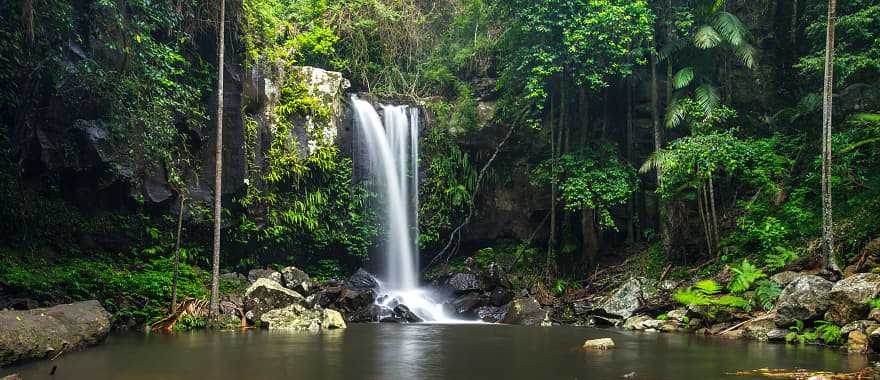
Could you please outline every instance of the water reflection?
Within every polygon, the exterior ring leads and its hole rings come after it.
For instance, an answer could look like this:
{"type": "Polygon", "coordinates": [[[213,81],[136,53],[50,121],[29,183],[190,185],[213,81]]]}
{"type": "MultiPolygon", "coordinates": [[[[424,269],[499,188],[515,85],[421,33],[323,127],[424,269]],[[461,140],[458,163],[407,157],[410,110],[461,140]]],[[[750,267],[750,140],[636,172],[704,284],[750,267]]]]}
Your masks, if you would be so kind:
{"type": "Polygon", "coordinates": [[[424,379],[614,379],[635,371],[638,379],[716,379],[734,371],[761,368],[801,368],[840,371],[860,369],[868,363],[866,357],[816,348],[757,343],[673,334],[651,334],[569,327],[527,327],[492,325],[410,325],[372,324],[316,333],[288,333],[258,330],[227,333],[199,333],[172,335],[114,335],[104,345],[87,351],[67,354],[55,362],[38,362],[0,371],[0,376],[18,371],[26,379],[276,379],[367,379],[371,380],[424,379]],[[604,352],[584,352],[579,349],[584,340],[610,336],[618,343],[615,350],[604,352]],[[55,377],[48,376],[53,364],[59,366],[55,377]]]}

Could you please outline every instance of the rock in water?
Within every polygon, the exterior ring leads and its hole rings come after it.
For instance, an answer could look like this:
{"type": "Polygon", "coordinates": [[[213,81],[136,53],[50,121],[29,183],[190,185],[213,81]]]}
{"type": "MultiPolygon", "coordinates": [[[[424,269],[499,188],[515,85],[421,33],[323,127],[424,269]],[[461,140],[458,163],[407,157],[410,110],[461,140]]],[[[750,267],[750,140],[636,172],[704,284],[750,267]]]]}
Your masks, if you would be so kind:
{"type": "Polygon", "coordinates": [[[601,338],[599,339],[594,339],[585,341],[582,347],[587,350],[606,350],[615,348],[615,342],[610,338],[601,338]]]}
{"type": "Polygon", "coordinates": [[[265,278],[269,279],[276,282],[281,283],[282,281],[282,277],[280,273],[274,270],[268,269],[253,269],[248,272],[247,279],[249,283],[255,283],[258,279],[265,278]]]}
{"type": "Polygon", "coordinates": [[[549,313],[541,307],[539,303],[532,298],[521,298],[513,301],[507,305],[507,313],[501,321],[501,323],[518,325],[533,326],[539,325],[544,326],[548,326],[551,324],[549,320],[549,313]]]}
{"type": "Polygon", "coordinates": [[[868,336],[862,332],[857,330],[849,332],[847,342],[847,348],[848,352],[855,353],[863,353],[867,352],[868,348],[868,336]]]}
{"type": "Polygon", "coordinates": [[[598,304],[597,310],[605,314],[626,319],[632,316],[638,311],[644,311],[656,309],[660,309],[671,304],[671,298],[665,297],[661,293],[648,279],[635,277],[628,280],[598,304]]]}
{"type": "Polygon", "coordinates": [[[112,316],[95,300],[45,308],[22,311],[0,311],[0,367],[24,360],[46,358],[62,350],[71,351],[98,344],[106,337],[110,330],[112,316]]]}
{"type": "Polygon", "coordinates": [[[294,304],[283,308],[271,310],[262,314],[259,319],[264,326],[271,330],[315,331],[319,330],[324,320],[324,313],[319,309],[309,309],[299,304],[294,304]]]}
{"type": "Polygon", "coordinates": [[[329,309],[324,309],[323,314],[323,319],[321,325],[321,329],[343,329],[348,328],[343,317],[342,314],[335,310],[329,309]]]}
{"type": "Polygon", "coordinates": [[[244,306],[246,311],[246,317],[252,321],[262,320],[261,316],[268,311],[283,308],[295,304],[302,306],[306,304],[306,299],[300,294],[296,292],[285,288],[278,282],[265,278],[258,278],[246,291],[244,299],[244,306]]]}
{"type": "Polygon", "coordinates": [[[860,273],[840,281],[834,285],[830,292],[830,303],[828,311],[825,315],[825,319],[839,325],[843,325],[849,322],[862,319],[867,316],[868,310],[867,302],[879,296],[880,296],[880,275],[872,273],[860,273]]]}
{"type": "Polygon", "coordinates": [[[829,308],[829,293],[833,285],[831,282],[814,275],[805,275],[794,280],[783,289],[777,303],[777,316],[775,319],[776,324],[780,326],[788,326],[794,324],[796,320],[809,320],[820,316],[829,308]]]}
{"type": "Polygon", "coordinates": [[[361,268],[356,272],[345,282],[345,286],[352,289],[361,290],[375,289],[379,286],[378,282],[373,275],[368,272],[362,268],[361,268]]]}

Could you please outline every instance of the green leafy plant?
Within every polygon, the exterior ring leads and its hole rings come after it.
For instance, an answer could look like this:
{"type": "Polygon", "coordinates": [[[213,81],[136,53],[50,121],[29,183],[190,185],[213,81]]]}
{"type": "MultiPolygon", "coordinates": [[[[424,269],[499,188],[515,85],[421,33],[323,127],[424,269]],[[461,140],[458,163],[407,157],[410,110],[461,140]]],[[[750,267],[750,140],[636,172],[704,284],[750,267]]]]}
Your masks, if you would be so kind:
{"type": "Polygon", "coordinates": [[[873,299],[868,301],[867,304],[870,309],[880,309],[880,298],[875,298],[873,299]]]}
{"type": "Polygon", "coordinates": [[[794,325],[789,327],[789,333],[785,337],[786,342],[791,343],[796,341],[800,344],[804,344],[808,342],[814,342],[818,339],[818,335],[815,331],[811,331],[805,330],[804,322],[800,320],[796,320],[794,325]]]}
{"type": "Polygon", "coordinates": [[[823,342],[830,345],[842,345],[845,341],[843,336],[841,327],[831,322],[820,320],[816,322],[816,332],[823,342]]]}
{"type": "Polygon", "coordinates": [[[757,280],[768,277],[763,271],[745,259],[739,266],[732,267],[731,271],[735,273],[734,277],[727,289],[733,293],[741,293],[750,289],[757,280]]]}
{"type": "Polygon", "coordinates": [[[743,298],[733,295],[727,294],[719,296],[723,288],[713,280],[703,280],[698,282],[693,286],[685,290],[676,292],[673,297],[678,302],[685,305],[696,305],[720,307],[729,307],[747,310],[750,308],[750,303],[743,298]]]}
{"type": "Polygon", "coordinates": [[[780,286],[775,282],[770,280],[762,279],[757,282],[757,286],[755,287],[754,302],[764,310],[768,311],[772,309],[782,290],[780,286]]]}

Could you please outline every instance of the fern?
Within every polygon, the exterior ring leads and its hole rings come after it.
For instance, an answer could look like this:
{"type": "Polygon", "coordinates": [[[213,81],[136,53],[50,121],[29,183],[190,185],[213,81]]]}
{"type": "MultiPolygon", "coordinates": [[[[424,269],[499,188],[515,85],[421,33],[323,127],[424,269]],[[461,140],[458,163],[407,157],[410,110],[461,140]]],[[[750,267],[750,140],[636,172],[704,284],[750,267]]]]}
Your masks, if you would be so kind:
{"type": "Polygon", "coordinates": [[[844,340],[841,327],[831,322],[820,320],[817,322],[816,333],[826,344],[833,345],[840,345],[844,343],[844,340]]]}
{"type": "Polygon", "coordinates": [[[694,286],[695,289],[701,292],[705,295],[709,296],[717,294],[721,292],[722,287],[712,280],[704,280],[697,282],[694,286]]]}
{"type": "Polygon", "coordinates": [[[806,331],[805,330],[804,322],[800,320],[796,320],[794,326],[789,327],[790,332],[786,335],[785,340],[790,343],[796,341],[797,341],[802,345],[808,342],[815,342],[818,338],[818,333],[814,332],[806,331]]]}
{"type": "Polygon", "coordinates": [[[880,298],[874,298],[876,299],[869,300],[867,303],[870,309],[880,309],[880,298]]]}
{"type": "Polygon", "coordinates": [[[694,68],[689,66],[681,69],[675,75],[673,79],[674,87],[678,89],[684,88],[690,84],[694,78],[694,68]]]}
{"type": "Polygon", "coordinates": [[[758,281],[755,291],[754,300],[763,310],[768,311],[772,309],[782,290],[776,282],[765,279],[758,281]]]}
{"type": "Polygon", "coordinates": [[[732,282],[728,286],[728,290],[734,293],[741,293],[750,289],[757,280],[767,277],[765,273],[762,270],[745,259],[739,266],[730,269],[736,274],[732,282]]]}

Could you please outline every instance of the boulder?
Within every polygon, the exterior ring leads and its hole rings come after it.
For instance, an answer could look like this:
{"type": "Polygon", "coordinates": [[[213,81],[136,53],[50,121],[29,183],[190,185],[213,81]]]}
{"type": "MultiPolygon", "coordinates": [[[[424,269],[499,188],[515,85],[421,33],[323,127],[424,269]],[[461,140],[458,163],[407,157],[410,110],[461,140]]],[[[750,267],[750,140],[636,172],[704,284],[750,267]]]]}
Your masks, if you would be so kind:
{"type": "Polygon", "coordinates": [[[680,323],[684,323],[690,320],[688,314],[688,310],[684,309],[677,309],[668,311],[667,316],[670,320],[674,320],[680,323]]]}
{"type": "Polygon", "coordinates": [[[507,305],[499,307],[493,306],[487,306],[481,307],[476,310],[476,314],[478,318],[484,322],[493,323],[497,323],[504,319],[507,312],[507,305]]]}
{"type": "Polygon", "coordinates": [[[625,320],[622,327],[627,330],[642,330],[646,328],[644,323],[653,320],[649,317],[644,315],[639,315],[637,316],[633,316],[625,320]]]}
{"type": "Polygon", "coordinates": [[[774,321],[769,319],[756,321],[747,325],[743,330],[743,336],[747,338],[759,341],[770,341],[770,335],[777,327],[774,321]]]}
{"type": "Polygon", "coordinates": [[[867,318],[876,322],[880,322],[880,308],[875,308],[870,311],[867,318]]]}
{"type": "Polygon", "coordinates": [[[321,325],[321,329],[343,329],[347,328],[345,321],[341,313],[335,310],[329,309],[323,309],[323,317],[321,325]]]}
{"type": "Polygon", "coordinates": [[[316,303],[322,307],[338,310],[346,316],[348,322],[352,323],[365,322],[377,322],[379,313],[373,306],[376,299],[376,294],[374,290],[370,289],[357,290],[344,287],[336,287],[332,286],[323,288],[313,295],[316,303]]]}
{"type": "Polygon", "coordinates": [[[111,316],[97,301],[88,301],[23,311],[0,311],[0,368],[19,361],[46,358],[61,351],[72,351],[95,345],[103,341],[109,332],[111,325],[111,316]]]}
{"type": "Polygon", "coordinates": [[[870,346],[875,353],[880,353],[880,328],[877,328],[867,334],[868,336],[870,346]]]}
{"type": "Polygon", "coordinates": [[[541,326],[546,326],[550,325],[549,314],[546,310],[542,308],[538,302],[532,298],[520,298],[513,301],[507,305],[507,312],[504,318],[499,322],[509,324],[532,326],[540,325],[541,326]]]}
{"type": "Polygon", "coordinates": [[[788,271],[784,271],[771,276],[770,279],[778,284],[782,287],[786,286],[795,280],[806,275],[806,274],[800,272],[788,271]]]}
{"type": "Polygon", "coordinates": [[[489,301],[491,305],[499,307],[504,305],[508,303],[513,300],[514,294],[510,289],[503,287],[498,287],[489,292],[489,301]]]}
{"type": "Polygon", "coordinates": [[[637,277],[629,279],[600,302],[597,309],[600,313],[625,319],[630,317],[637,312],[645,312],[663,309],[671,306],[673,303],[669,292],[659,290],[656,286],[655,282],[645,278],[637,277]]]}
{"type": "Polygon", "coordinates": [[[473,291],[479,291],[482,287],[480,282],[476,275],[469,273],[455,273],[451,275],[443,282],[443,286],[451,290],[457,294],[462,294],[473,291]]]}
{"type": "Polygon", "coordinates": [[[380,322],[401,323],[413,323],[422,322],[422,319],[410,310],[407,306],[402,304],[398,304],[392,309],[391,315],[387,316],[381,318],[380,322]]]}
{"type": "Polygon", "coordinates": [[[277,271],[270,269],[253,269],[248,272],[247,279],[249,283],[255,283],[258,279],[265,278],[282,284],[282,278],[281,274],[277,271]]]}
{"type": "Polygon", "coordinates": [[[310,293],[312,287],[310,278],[305,272],[293,266],[289,266],[281,270],[282,284],[286,287],[304,295],[306,295],[310,293]]]}
{"type": "Polygon", "coordinates": [[[873,321],[869,320],[862,320],[858,321],[852,322],[841,327],[841,334],[846,335],[852,331],[873,331],[873,329],[877,328],[877,323],[873,321]]]}
{"type": "Polygon", "coordinates": [[[319,331],[324,321],[324,312],[320,309],[309,309],[300,304],[293,304],[288,306],[268,311],[259,316],[262,326],[272,330],[312,331],[319,331]]]}
{"type": "Polygon", "coordinates": [[[467,293],[451,301],[448,305],[452,312],[460,316],[467,318],[472,318],[476,316],[475,312],[478,307],[486,305],[488,302],[487,298],[477,293],[467,293]]]}
{"type": "Polygon", "coordinates": [[[872,299],[880,296],[880,274],[868,273],[861,273],[842,280],[835,284],[831,290],[829,295],[830,301],[828,311],[825,315],[825,319],[839,325],[845,324],[849,322],[865,318],[868,312],[867,302],[872,299]]]}
{"type": "Polygon", "coordinates": [[[815,275],[806,275],[796,279],[787,285],[782,291],[777,302],[777,315],[775,319],[776,324],[780,326],[788,326],[794,324],[796,320],[807,320],[822,316],[829,306],[829,293],[833,285],[831,282],[815,275]]]}
{"type": "Polygon", "coordinates": [[[294,291],[285,288],[278,282],[265,278],[259,278],[246,290],[244,298],[244,305],[247,319],[253,321],[262,320],[261,315],[272,310],[279,309],[293,305],[305,306],[307,303],[305,298],[300,294],[294,291]]]}
{"type": "Polygon", "coordinates": [[[789,330],[782,329],[776,328],[767,333],[767,341],[772,342],[785,342],[786,337],[789,333],[789,330]]]}
{"type": "Polygon", "coordinates": [[[606,350],[615,348],[615,342],[610,338],[601,338],[599,339],[594,339],[585,341],[582,347],[587,350],[606,350]]]}
{"type": "Polygon", "coordinates": [[[847,351],[851,353],[863,353],[867,352],[869,345],[868,336],[863,332],[858,330],[850,331],[847,337],[847,351]]]}
{"type": "Polygon", "coordinates": [[[345,281],[345,287],[358,290],[365,290],[378,288],[379,284],[375,277],[371,274],[362,268],[360,269],[345,281]]]}

